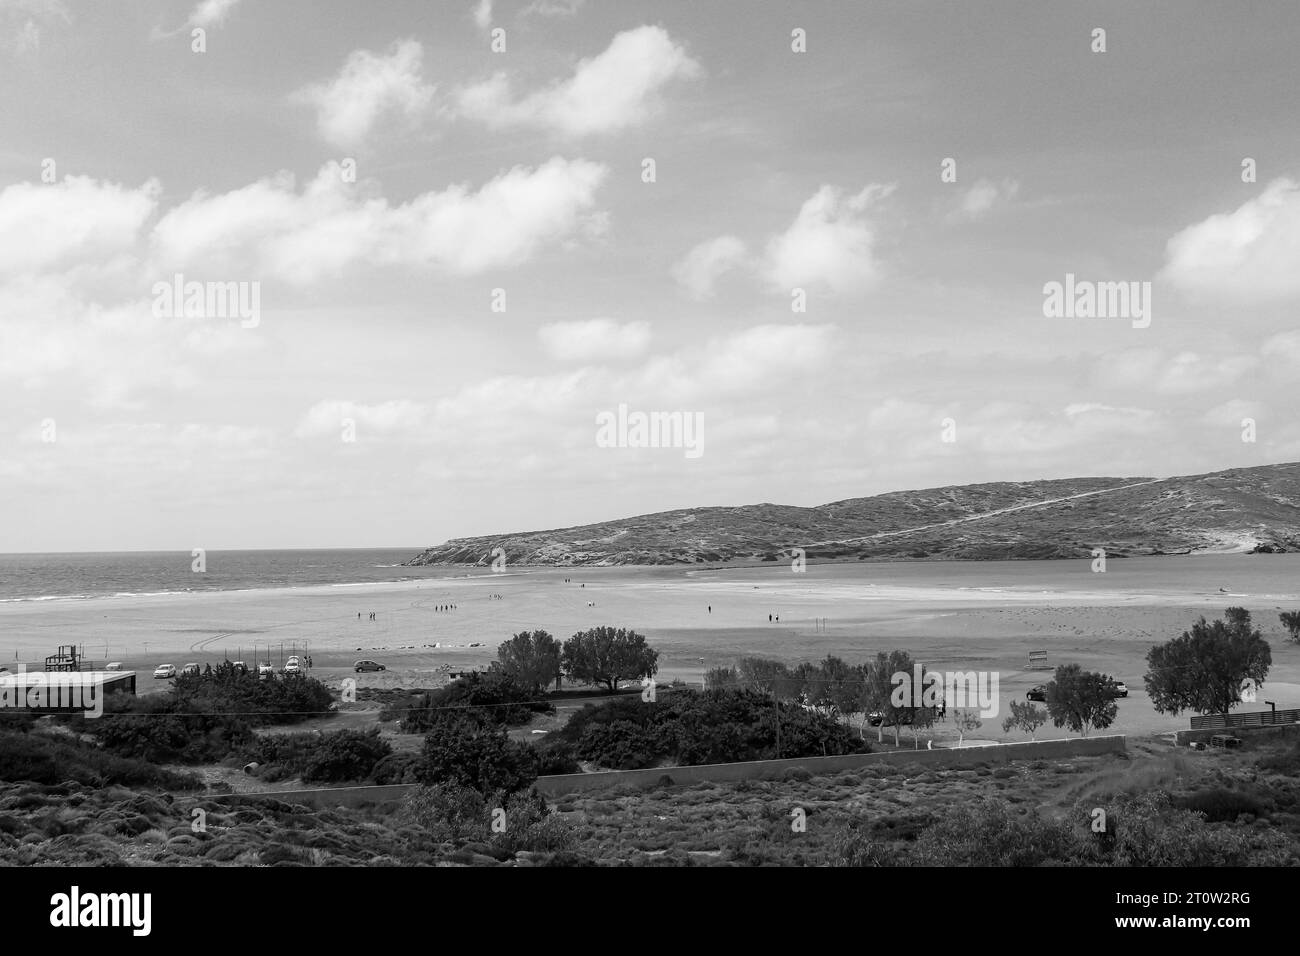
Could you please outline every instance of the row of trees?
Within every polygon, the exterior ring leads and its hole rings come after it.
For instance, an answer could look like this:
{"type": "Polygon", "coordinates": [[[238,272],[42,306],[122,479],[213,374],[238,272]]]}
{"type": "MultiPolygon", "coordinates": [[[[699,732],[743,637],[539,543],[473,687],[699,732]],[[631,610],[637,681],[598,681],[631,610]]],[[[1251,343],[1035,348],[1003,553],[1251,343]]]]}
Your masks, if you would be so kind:
{"type": "MultiPolygon", "coordinates": [[[[791,667],[779,661],[755,657],[742,658],[735,667],[715,667],[706,672],[706,686],[711,689],[744,687],[755,689],[779,701],[791,702],[815,708],[850,724],[855,714],[871,714],[877,727],[877,740],[882,741],[884,728],[893,728],[896,746],[903,727],[910,729],[915,746],[920,732],[949,714],[941,693],[931,703],[903,699],[896,693],[895,674],[916,674],[916,661],[905,651],[879,652],[874,659],[860,664],[851,664],[831,654],[819,663],[803,662],[791,667]]],[[[982,726],[978,716],[971,710],[952,710],[951,715],[961,743],[965,733],[982,726]]],[[[865,732],[865,722],[858,730],[861,737],[865,732]]],[[[919,672],[924,677],[927,672],[922,664],[919,672]]]]}
{"type": "Polygon", "coordinates": [[[648,646],[644,636],[628,629],[601,626],[576,633],[562,644],[545,630],[523,631],[499,646],[497,666],[535,694],[542,692],[562,675],[573,681],[605,686],[610,693],[617,692],[620,683],[652,677],[658,670],[658,651],[648,646]]]}

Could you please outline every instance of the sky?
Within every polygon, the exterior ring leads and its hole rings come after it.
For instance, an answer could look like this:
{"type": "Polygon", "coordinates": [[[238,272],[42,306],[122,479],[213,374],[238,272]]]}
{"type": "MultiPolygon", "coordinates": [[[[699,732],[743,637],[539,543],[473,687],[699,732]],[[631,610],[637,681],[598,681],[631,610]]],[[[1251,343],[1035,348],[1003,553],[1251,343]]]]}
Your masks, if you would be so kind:
{"type": "Polygon", "coordinates": [[[1300,368],[1300,124],[1296,123],[1300,8],[1289,2],[943,3],[528,0],[350,3],[339,0],[0,0],[0,551],[426,546],[461,536],[561,527],[677,508],[769,502],[807,506],[901,489],[1081,476],[1163,476],[1300,460],[1295,384],[1300,368]],[[628,414],[677,413],[697,426],[692,447],[640,447],[636,431],[599,435],[621,406],[628,414]],[[1052,312],[1048,288],[1119,282],[1131,301],[1052,312]]]}

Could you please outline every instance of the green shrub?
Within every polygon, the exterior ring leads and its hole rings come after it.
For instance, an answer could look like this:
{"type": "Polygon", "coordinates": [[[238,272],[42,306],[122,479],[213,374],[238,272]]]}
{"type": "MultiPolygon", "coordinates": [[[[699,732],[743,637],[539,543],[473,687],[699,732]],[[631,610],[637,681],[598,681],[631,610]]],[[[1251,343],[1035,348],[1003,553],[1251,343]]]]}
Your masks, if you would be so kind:
{"type": "Polygon", "coordinates": [[[633,694],[582,708],[561,730],[549,734],[543,750],[570,743],[577,758],[620,769],[648,768],[668,759],[681,766],[788,757],[835,755],[868,752],[870,748],[838,720],[789,702],[777,702],[764,694],[746,687],[703,691],[679,690],[650,703],[633,694]],[[777,749],[778,715],[780,744],[777,749]]]}
{"type": "Polygon", "coordinates": [[[96,786],[116,785],[157,787],[180,790],[199,788],[202,784],[192,774],[180,774],[160,768],[147,761],[110,753],[70,737],[66,738],[4,730],[0,732],[0,780],[13,782],[26,781],[51,785],[67,781],[96,786]]]}
{"type": "Polygon", "coordinates": [[[358,781],[367,779],[379,761],[392,754],[392,746],[379,736],[378,727],[368,731],[344,730],[335,733],[322,735],[313,750],[302,773],[302,779],[307,782],[327,782],[358,781]]]}
{"type": "Polygon", "coordinates": [[[574,830],[556,814],[549,811],[543,797],[532,789],[509,794],[498,791],[485,796],[475,789],[453,782],[418,788],[405,799],[398,813],[402,822],[416,826],[428,842],[486,845],[494,852],[506,856],[522,851],[553,853],[572,849],[576,841],[574,830]]]}
{"type": "Polygon", "coordinates": [[[1216,788],[1184,795],[1175,804],[1183,809],[1203,814],[1209,822],[1234,822],[1242,813],[1261,817],[1267,811],[1264,803],[1253,795],[1241,791],[1224,788],[1216,788]]]}
{"type": "Polygon", "coordinates": [[[492,670],[485,673],[473,673],[459,679],[440,689],[422,694],[408,708],[402,723],[403,730],[409,733],[427,732],[444,714],[467,711],[480,722],[508,726],[517,726],[528,722],[535,713],[549,713],[555,710],[547,701],[536,700],[531,690],[500,670],[492,670]]]}
{"type": "Polygon", "coordinates": [[[528,788],[537,777],[537,757],[532,748],[509,739],[503,728],[454,711],[441,713],[429,729],[415,774],[418,781],[427,785],[450,782],[485,792],[500,790],[509,793],[528,788]]]}

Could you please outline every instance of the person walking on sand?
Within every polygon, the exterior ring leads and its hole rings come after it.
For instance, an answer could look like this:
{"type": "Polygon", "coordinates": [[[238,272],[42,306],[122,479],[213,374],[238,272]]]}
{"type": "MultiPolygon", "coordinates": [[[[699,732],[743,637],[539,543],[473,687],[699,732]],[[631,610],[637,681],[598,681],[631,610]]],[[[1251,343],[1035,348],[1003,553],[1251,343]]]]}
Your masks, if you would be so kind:
{"type": "Polygon", "coordinates": [[[771,623],[773,619],[773,617],[771,613],[769,613],[769,623],[771,623]]]}

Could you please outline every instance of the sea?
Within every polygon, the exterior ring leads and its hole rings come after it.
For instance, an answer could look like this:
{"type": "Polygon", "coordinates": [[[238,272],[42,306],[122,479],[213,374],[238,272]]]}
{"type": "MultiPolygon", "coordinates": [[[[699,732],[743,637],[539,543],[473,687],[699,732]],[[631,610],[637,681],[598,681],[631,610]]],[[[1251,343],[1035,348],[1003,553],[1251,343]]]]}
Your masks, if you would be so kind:
{"type": "MultiPolygon", "coordinates": [[[[191,552],[0,553],[0,603],[143,596],[188,592],[343,585],[443,579],[490,571],[459,566],[404,566],[422,547],[371,549],[281,550],[234,550],[205,552],[206,572],[194,573],[191,552]]],[[[1154,594],[1200,594],[1261,600],[1300,601],[1300,553],[1265,555],[1227,554],[1149,556],[1109,560],[1106,573],[1090,573],[1093,560],[855,562],[808,566],[807,583],[851,583],[871,587],[935,587],[952,591],[1063,594],[1079,591],[1154,594]]],[[[772,584],[775,566],[705,570],[682,565],[653,568],[608,568],[598,572],[604,577],[685,576],[700,582],[751,579],[757,584],[772,584]]]]}
{"type": "Polygon", "coordinates": [[[109,596],[132,596],[201,591],[314,586],[413,580],[446,577],[452,573],[464,574],[464,568],[402,566],[424,550],[419,547],[375,549],[207,551],[203,556],[206,571],[195,573],[192,552],[144,552],[0,554],[0,602],[88,599],[109,596]]]}

